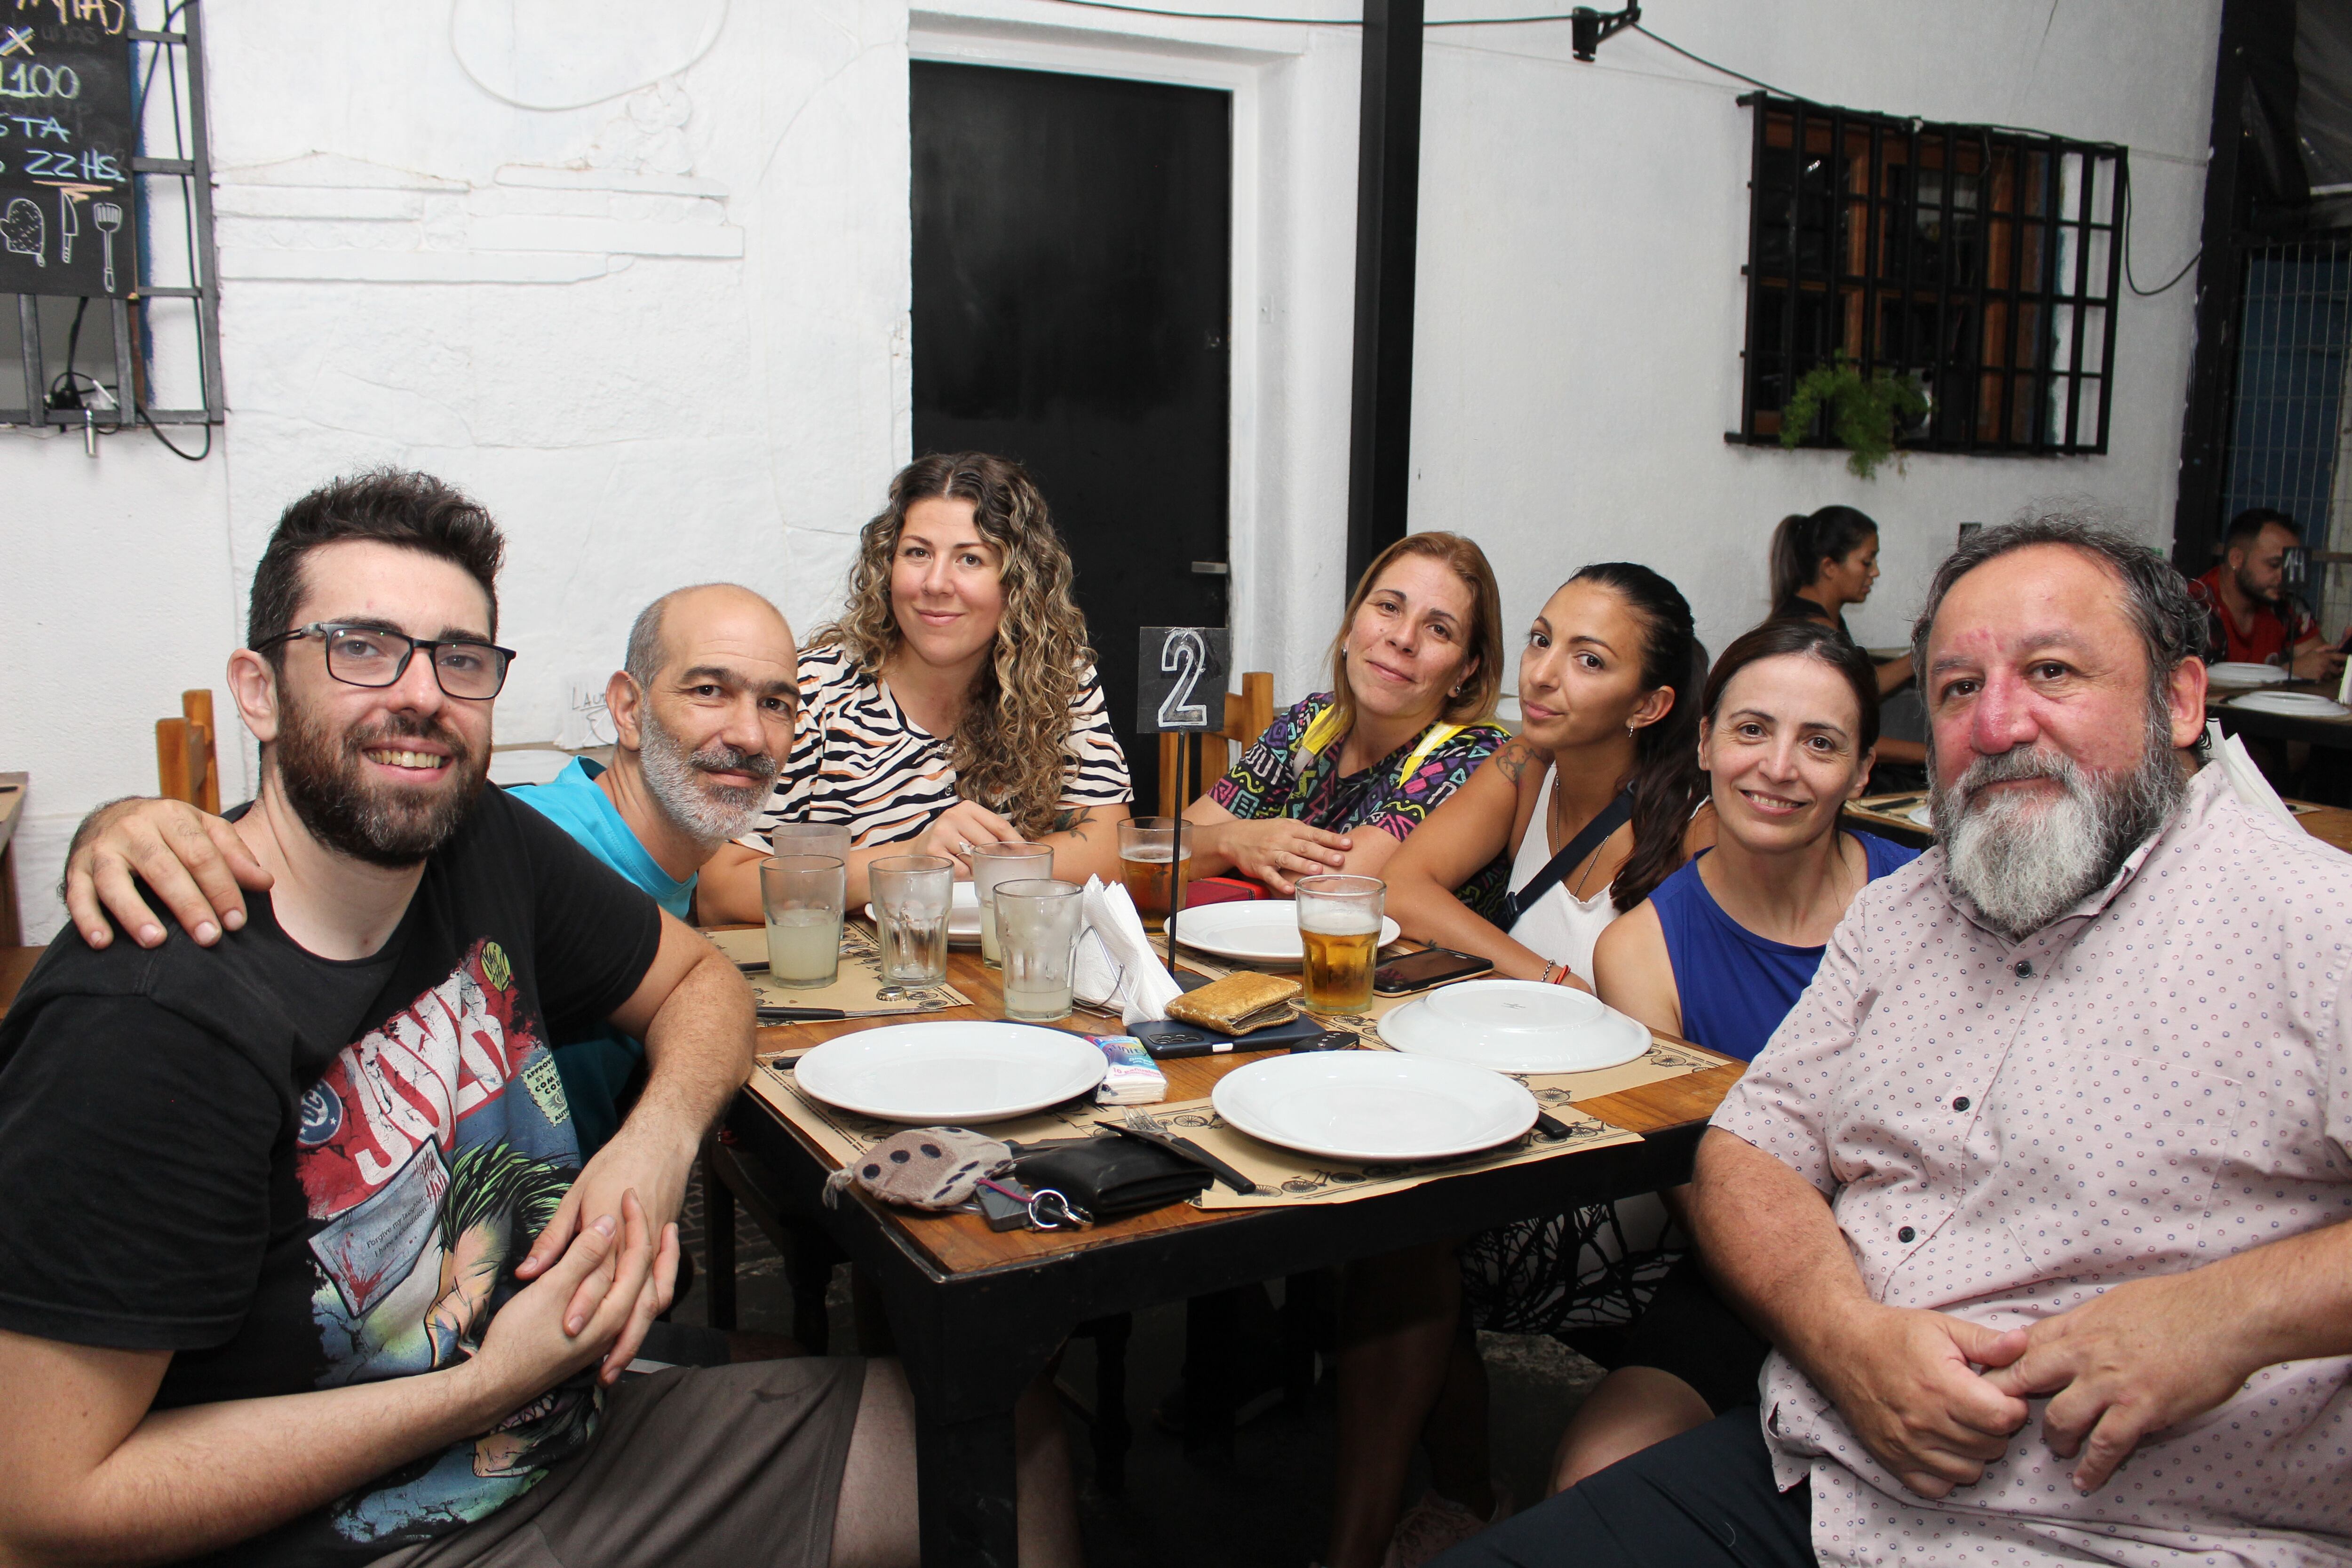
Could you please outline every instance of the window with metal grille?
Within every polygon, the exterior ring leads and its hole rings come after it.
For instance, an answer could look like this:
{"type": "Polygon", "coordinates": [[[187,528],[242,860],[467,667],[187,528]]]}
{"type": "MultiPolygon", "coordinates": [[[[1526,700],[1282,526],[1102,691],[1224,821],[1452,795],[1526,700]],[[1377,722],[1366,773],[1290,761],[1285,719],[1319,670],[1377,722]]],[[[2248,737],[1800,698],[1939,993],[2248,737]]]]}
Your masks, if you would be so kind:
{"type": "Polygon", "coordinates": [[[0,244],[15,306],[0,321],[0,365],[13,358],[21,372],[21,391],[0,371],[0,425],[61,427],[95,437],[144,425],[187,458],[209,451],[209,428],[199,450],[169,440],[160,426],[217,425],[224,415],[199,0],[18,0],[0,5],[0,244]]]}
{"type": "MultiPolygon", "coordinates": [[[[2107,449],[2126,149],[2002,128],[1895,119],[1757,93],[1739,100],[1754,114],[1741,425],[1732,442],[1778,443],[1785,407],[1801,380],[1816,366],[1849,364],[1866,380],[1883,369],[1924,395],[1927,411],[1896,437],[1906,449],[2041,454],[2101,453],[2107,449]]],[[[1830,445],[1819,418],[1800,444],[1830,445]]]]}

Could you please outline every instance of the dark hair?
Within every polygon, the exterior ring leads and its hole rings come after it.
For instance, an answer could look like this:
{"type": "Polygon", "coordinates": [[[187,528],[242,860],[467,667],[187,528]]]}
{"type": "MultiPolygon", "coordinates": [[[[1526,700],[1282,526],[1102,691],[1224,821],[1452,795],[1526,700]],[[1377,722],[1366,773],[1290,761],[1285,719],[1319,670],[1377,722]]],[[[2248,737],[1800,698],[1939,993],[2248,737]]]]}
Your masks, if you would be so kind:
{"type": "Polygon", "coordinates": [[[1769,554],[1771,605],[1776,611],[1800,590],[1814,583],[1822,560],[1842,560],[1879,532],[1877,523],[1866,514],[1852,507],[1832,504],[1810,514],[1792,514],[1784,518],[1774,531],[1769,554]]]}
{"type": "Polygon", "coordinates": [[[1706,679],[1702,703],[1703,716],[1710,724],[1716,720],[1722,697],[1731,679],[1748,666],[1771,658],[1795,656],[1819,659],[1843,676],[1853,691],[1858,706],[1856,756],[1870,752],[1880,734],[1880,697],[1875,667],[1864,650],[1843,638],[1834,627],[1821,622],[1790,618],[1766,622],[1738,637],[1719,657],[1706,679]]]}
{"type": "Polygon", "coordinates": [[[1635,734],[1636,762],[1632,780],[1633,848],[1612,883],[1612,903],[1621,913],[1636,906],[1684,861],[1684,833],[1703,782],[1695,757],[1702,668],[1691,609],[1674,584],[1646,566],[1626,563],[1601,563],[1584,566],[1570,581],[1596,583],[1620,595],[1643,628],[1641,677],[1644,689],[1670,688],[1674,699],[1667,713],[1635,734]]]}
{"type": "Polygon", "coordinates": [[[2242,546],[2250,546],[2265,527],[2273,525],[2283,528],[2297,540],[2301,540],[2301,531],[2294,520],[2285,512],[2266,506],[2245,509],[2232,518],[2226,530],[2221,547],[2222,552],[2242,546]]]}
{"type": "MultiPolygon", "coordinates": [[[[427,474],[385,468],[337,479],[291,503],[283,513],[257,567],[250,594],[247,645],[252,647],[289,629],[306,589],[301,564],[310,552],[329,544],[354,540],[382,542],[448,561],[466,570],[482,588],[490,606],[488,636],[496,637],[498,607],[496,580],[503,561],[503,537],[486,510],[455,488],[427,474]]],[[[282,661],[284,645],[278,644],[268,655],[282,661]]]]}
{"type": "Polygon", "coordinates": [[[1392,563],[1412,556],[1427,557],[1445,566],[1469,589],[1472,602],[1470,624],[1463,628],[1463,645],[1477,665],[1442,710],[1445,722],[1477,723],[1492,720],[1504,679],[1499,590],[1490,564],[1480,547],[1465,536],[1444,531],[1409,534],[1382,550],[1362,574],[1346,606],[1330,654],[1335,709],[1344,731],[1354,723],[1354,700],[1345,668],[1345,646],[1355,617],[1383,573],[1392,563]]]}
{"type": "Polygon", "coordinates": [[[2037,544],[2062,544],[2092,556],[2116,576],[2125,591],[2125,603],[2148,658],[2150,702],[2163,703],[2171,674],[2203,645],[2208,612],[2191,597],[2187,580],[2155,551],[2135,540],[2077,516],[2051,512],[1979,531],[1960,543],[1936,571],[1913,631],[1913,663],[1923,692],[1933,704],[1927,647],[1942,599],[1964,574],[2000,556],[2037,544]]]}

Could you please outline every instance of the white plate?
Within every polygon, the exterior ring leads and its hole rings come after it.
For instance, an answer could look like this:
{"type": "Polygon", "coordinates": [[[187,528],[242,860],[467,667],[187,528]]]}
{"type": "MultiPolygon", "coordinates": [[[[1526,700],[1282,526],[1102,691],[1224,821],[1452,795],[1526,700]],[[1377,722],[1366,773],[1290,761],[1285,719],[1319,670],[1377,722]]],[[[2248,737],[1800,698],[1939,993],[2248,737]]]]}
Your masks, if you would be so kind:
{"type": "Polygon", "coordinates": [[[1213,1092],[1213,1107],[1224,1122],[1268,1143],[1328,1158],[1381,1163],[1434,1161],[1475,1152],[1518,1139],[1532,1126],[1538,1109],[1530,1092],[1514,1079],[1457,1062],[1387,1052],[1345,1051],[1266,1058],[1219,1079],[1213,1092]]]}
{"type": "Polygon", "coordinates": [[[813,1097],[842,1109],[888,1121],[917,1124],[971,1124],[1026,1114],[1091,1091],[1104,1077],[1107,1062],[1100,1049],[1087,1039],[1057,1029],[1016,1024],[941,1020],[875,1028],[831,1039],[809,1051],[793,1069],[799,1087],[813,1097]]]}
{"type": "MultiPolygon", "coordinates": [[[[1178,944],[1239,962],[1278,964],[1303,963],[1303,945],[1297,926],[1295,902],[1288,900],[1229,901],[1182,910],[1178,919],[1178,944]]],[[[1393,920],[1382,917],[1379,945],[1383,947],[1398,940],[1402,931],[1393,920]]]]}
{"type": "Polygon", "coordinates": [[[1922,801],[1905,814],[1910,821],[1921,827],[1932,830],[1934,826],[1931,804],[1922,801]]]}
{"type": "Polygon", "coordinates": [[[1441,988],[1402,1005],[1379,1020],[1380,1037],[1402,1053],[1460,1062],[1505,1073],[1565,1073],[1614,1067],[1640,1058],[1649,1047],[1653,1037],[1645,1026],[1586,993],[1558,985],[1511,980],[1471,980],[1441,988]]]}
{"type": "Polygon", "coordinates": [[[2218,686],[2250,687],[2263,686],[2284,682],[2288,679],[2288,672],[2281,667],[2254,662],[2231,661],[2217,663],[2208,668],[2209,683],[2218,686]]]}
{"type": "MultiPolygon", "coordinates": [[[[981,917],[975,887],[970,881],[958,881],[952,884],[951,906],[949,917],[948,934],[951,943],[978,943],[982,938],[981,917]]],[[[863,907],[869,921],[879,921],[874,905],[870,901],[863,907]]]]}
{"type": "Polygon", "coordinates": [[[2352,710],[2327,698],[2308,692],[2261,691],[2232,698],[2227,705],[2233,708],[2284,716],[2317,718],[2341,718],[2352,713],[2352,710]]]}

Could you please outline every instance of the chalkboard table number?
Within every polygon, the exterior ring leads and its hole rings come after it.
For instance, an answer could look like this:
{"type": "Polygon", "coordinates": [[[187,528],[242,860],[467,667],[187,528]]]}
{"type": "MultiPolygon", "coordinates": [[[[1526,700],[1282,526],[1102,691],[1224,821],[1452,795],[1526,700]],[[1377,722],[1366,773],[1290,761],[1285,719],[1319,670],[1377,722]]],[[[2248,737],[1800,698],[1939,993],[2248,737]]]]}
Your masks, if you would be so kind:
{"type": "Polygon", "coordinates": [[[0,293],[127,298],[137,290],[136,206],[131,182],[133,143],[132,48],[127,6],[119,0],[57,0],[37,6],[20,3],[0,9],[0,293]]]}
{"type": "MultiPolygon", "coordinates": [[[[1223,730],[1226,690],[1230,671],[1230,632],[1224,627],[1144,627],[1139,631],[1138,732],[1179,734],[1178,778],[1185,778],[1192,764],[1192,734],[1223,730]]],[[[1168,958],[1171,971],[1176,962],[1178,913],[1182,901],[1184,822],[1181,811],[1174,820],[1170,910],[1166,924],[1168,958]]]]}

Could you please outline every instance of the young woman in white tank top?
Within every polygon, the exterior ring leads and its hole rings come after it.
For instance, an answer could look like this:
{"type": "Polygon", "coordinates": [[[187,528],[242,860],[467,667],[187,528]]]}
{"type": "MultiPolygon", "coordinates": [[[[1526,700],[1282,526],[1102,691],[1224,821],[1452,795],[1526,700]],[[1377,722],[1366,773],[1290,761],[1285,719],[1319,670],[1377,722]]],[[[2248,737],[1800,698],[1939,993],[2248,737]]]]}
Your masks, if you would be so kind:
{"type": "Polygon", "coordinates": [[[1409,937],[1487,957],[1500,976],[1591,986],[1592,951],[1601,931],[1680,865],[1690,802],[1697,795],[1694,709],[1696,649],[1686,605],[1672,585],[1645,568],[1611,563],[1586,568],[1549,599],[1528,634],[1518,668],[1521,731],[1428,818],[1387,864],[1387,908],[1409,937]],[[1499,853],[1511,854],[1514,907],[1499,924],[1465,907],[1454,892],[1499,853]],[[1632,815],[1569,864],[1543,873],[1624,795],[1632,815]]]}

